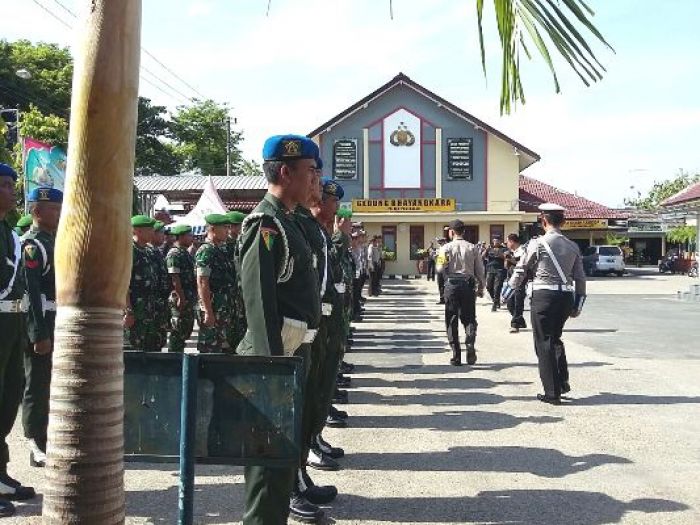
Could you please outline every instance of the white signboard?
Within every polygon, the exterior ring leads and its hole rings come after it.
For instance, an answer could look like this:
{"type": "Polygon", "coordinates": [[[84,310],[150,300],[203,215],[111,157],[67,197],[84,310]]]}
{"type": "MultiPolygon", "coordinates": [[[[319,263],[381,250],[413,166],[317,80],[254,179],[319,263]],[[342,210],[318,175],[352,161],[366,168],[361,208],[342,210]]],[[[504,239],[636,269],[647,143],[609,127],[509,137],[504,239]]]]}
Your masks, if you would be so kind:
{"type": "Polygon", "coordinates": [[[404,109],[400,109],[384,119],[383,124],[384,133],[383,140],[384,162],[384,188],[420,188],[421,184],[421,120],[404,109]]]}

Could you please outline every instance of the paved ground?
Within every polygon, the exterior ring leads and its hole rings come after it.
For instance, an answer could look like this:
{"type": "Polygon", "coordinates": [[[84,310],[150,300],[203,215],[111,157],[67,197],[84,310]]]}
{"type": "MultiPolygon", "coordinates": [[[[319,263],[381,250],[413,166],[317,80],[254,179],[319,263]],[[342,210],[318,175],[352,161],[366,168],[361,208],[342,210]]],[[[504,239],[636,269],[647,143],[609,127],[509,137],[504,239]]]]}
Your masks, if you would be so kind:
{"type": "MultiPolygon", "coordinates": [[[[534,525],[665,524],[700,524],[700,381],[700,350],[697,343],[700,307],[670,300],[677,290],[688,286],[689,278],[636,274],[622,278],[597,278],[590,283],[591,297],[584,317],[569,324],[565,335],[574,389],[564,407],[552,407],[533,400],[540,387],[529,333],[507,334],[508,316],[503,312],[491,313],[485,302],[479,302],[479,363],[474,367],[450,368],[439,307],[435,303],[433,282],[405,281],[385,284],[385,295],[368,303],[366,321],[358,326],[355,350],[348,358],[358,365],[349,406],[352,428],[325,432],[327,439],[349,451],[341,473],[314,473],[317,482],[337,484],[343,494],[328,512],[338,524],[410,523],[461,523],[534,525]]],[[[126,474],[129,523],[175,523],[177,484],[175,471],[162,466],[130,465],[126,474]]],[[[239,468],[198,466],[197,524],[236,524],[241,516],[242,479],[239,468]]],[[[27,453],[15,435],[13,473],[42,487],[41,472],[24,466],[27,453]]],[[[20,506],[19,517],[5,521],[9,524],[39,523],[39,504],[20,506]]]]}

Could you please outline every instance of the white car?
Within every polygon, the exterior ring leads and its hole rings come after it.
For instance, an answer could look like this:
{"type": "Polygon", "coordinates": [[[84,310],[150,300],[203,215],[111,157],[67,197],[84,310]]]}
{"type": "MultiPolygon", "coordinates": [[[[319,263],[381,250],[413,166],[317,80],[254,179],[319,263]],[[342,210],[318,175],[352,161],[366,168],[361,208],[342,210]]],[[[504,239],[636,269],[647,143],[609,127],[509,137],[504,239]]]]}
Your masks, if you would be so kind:
{"type": "Polygon", "coordinates": [[[623,253],[620,247],[611,245],[602,245],[600,246],[592,246],[586,249],[583,254],[583,260],[584,270],[587,275],[591,276],[597,273],[613,273],[619,276],[624,275],[625,270],[625,266],[623,253]]]}

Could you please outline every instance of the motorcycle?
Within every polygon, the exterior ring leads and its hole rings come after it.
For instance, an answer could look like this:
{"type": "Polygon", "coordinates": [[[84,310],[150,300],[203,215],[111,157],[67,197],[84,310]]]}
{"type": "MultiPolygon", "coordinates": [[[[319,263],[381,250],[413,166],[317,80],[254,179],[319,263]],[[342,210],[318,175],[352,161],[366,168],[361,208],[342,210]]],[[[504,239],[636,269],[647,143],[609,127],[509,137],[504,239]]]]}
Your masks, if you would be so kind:
{"type": "Polygon", "coordinates": [[[665,273],[667,272],[672,274],[676,274],[676,262],[678,257],[674,255],[668,256],[660,261],[658,267],[659,273],[665,273]]]}
{"type": "Polygon", "coordinates": [[[694,278],[698,278],[699,272],[699,265],[698,261],[695,261],[691,266],[688,272],[688,276],[694,278]]]}

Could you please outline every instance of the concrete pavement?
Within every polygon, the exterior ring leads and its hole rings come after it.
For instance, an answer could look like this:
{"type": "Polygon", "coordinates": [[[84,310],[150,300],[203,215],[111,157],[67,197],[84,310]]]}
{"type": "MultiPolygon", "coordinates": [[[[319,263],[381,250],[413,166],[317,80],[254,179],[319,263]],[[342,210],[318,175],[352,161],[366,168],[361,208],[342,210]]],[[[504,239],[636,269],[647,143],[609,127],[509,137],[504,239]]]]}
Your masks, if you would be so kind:
{"type": "MultiPolygon", "coordinates": [[[[442,309],[435,304],[434,283],[404,280],[384,284],[385,295],[368,301],[365,321],[357,326],[354,350],[347,358],[357,365],[348,406],[351,428],[325,432],[326,439],[349,452],[342,472],[312,474],[317,483],[335,483],[342,493],[327,513],[339,524],[436,523],[520,524],[524,525],[681,524],[700,524],[700,381],[700,351],[689,345],[683,353],[670,355],[631,351],[624,330],[629,323],[645,331],[633,344],[638,346],[665,335],[664,320],[657,321],[644,300],[628,302],[615,322],[599,318],[602,310],[632,294],[663,299],[688,279],[651,276],[592,281],[590,310],[565,334],[573,391],[563,407],[540,404],[533,398],[540,388],[530,333],[509,334],[506,312],[491,313],[485,300],[479,301],[478,364],[472,367],[451,368],[442,322],[442,309]],[[633,324],[639,314],[647,320],[633,324]]],[[[177,478],[175,466],[129,464],[126,476],[129,524],[177,522],[177,478]]],[[[238,468],[197,466],[196,524],[236,524],[241,517],[242,475],[238,468]]],[[[40,471],[25,466],[27,453],[14,432],[12,472],[23,480],[35,479],[39,489],[43,484],[40,471]]],[[[9,524],[39,523],[37,503],[19,506],[18,517],[4,521],[9,524]]]]}

